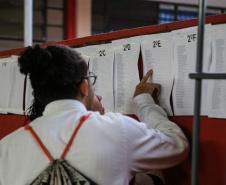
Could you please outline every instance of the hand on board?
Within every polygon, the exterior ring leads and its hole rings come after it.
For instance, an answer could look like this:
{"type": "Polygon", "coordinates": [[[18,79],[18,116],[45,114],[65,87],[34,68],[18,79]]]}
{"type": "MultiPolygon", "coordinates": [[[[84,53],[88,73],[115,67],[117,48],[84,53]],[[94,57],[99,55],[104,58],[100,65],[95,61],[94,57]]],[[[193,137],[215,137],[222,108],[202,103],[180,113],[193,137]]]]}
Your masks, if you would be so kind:
{"type": "Polygon", "coordinates": [[[152,75],[153,71],[154,70],[149,70],[146,74],[142,79],[138,85],[136,86],[136,90],[135,90],[133,98],[140,94],[144,93],[148,93],[152,96],[154,100],[156,100],[160,93],[161,86],[159,85],[161,84],[153,83],[149,83],[147,82],[148,78],[152,75]]]}

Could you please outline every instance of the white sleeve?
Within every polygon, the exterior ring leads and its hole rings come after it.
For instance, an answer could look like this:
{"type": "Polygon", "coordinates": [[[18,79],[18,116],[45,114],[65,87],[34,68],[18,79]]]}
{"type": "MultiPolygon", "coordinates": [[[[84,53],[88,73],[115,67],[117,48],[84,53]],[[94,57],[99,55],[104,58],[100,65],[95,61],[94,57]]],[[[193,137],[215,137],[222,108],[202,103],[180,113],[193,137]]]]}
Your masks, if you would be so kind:
{"type": "Polygon", "coordinates": [[[156,105],[152,97],[149,94],[145,93],[135,97],[132,101],[131,106],[131,111],[138,117],[141,122],[136,122],[134,121],[130,122],[130,126],[126,127],[127,133],[128,144],[127,148],[128,156],[128,164],[130,165],[131,173],[141,172],[152,169],[162,169],[171,167],[176,165],[183,161],[187,156],[189,149],[189,145],[187,140],[182,130],[174,123],[169,120],[165,111],[160,107],[156,105]]]}

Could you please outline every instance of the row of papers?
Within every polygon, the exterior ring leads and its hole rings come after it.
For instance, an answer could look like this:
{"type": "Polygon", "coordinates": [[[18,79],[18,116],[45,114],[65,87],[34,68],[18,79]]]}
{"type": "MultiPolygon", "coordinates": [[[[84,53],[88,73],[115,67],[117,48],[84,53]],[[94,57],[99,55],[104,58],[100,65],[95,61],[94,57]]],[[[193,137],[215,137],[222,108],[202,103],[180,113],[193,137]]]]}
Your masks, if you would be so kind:
{"type": "MultiPolygon", "coordinates": [[[[148,82],[157,83],[161,84],[161,93],[158,99],[161,107],[166,111],[169,116],[194,115],[195,80],[188,78],[189,73],[195,72],[196,66],[197,38],[197,27],[188,27],[190,28],[181,29],[166,33],[152,34],[133,37],[113,41],[109,44],[105,44],[75,48],[76,51],[81,54],[89,66],[89,70],[95,73],[98,77],[95,86],[94,84],[95,93],[102,96],[102,102],[106,112],[119,112],[125,114],[131,114],[130,109],[130,105],[136,85],[139,83],[138,59],[141,51],[143,62],[143,76],[148,70],[153,69],[153,75],[148,80],[148,82]],[[172,95],[172,105],[169,101],[172,95]]],[[[25,76],[19,73],[17,65],[17,56],[13,56],[0,59],[0,113],[9,113],[24,114],[23,105],[26,111],[31,104],[33,98],[31,85],[28,78],[26,85],[26,92],[24,93],[25,76]],[[23,97],[25,93],[25,106],[23,103],[23,97]]],[[[204,41],[203,72],[220,73],[226,73],[226,24],[214,25],[205,25],[204,41]]],[[[218,118],[226,118],[226,80],[202,80],[202,88],[201,115],[218,118]]]]}

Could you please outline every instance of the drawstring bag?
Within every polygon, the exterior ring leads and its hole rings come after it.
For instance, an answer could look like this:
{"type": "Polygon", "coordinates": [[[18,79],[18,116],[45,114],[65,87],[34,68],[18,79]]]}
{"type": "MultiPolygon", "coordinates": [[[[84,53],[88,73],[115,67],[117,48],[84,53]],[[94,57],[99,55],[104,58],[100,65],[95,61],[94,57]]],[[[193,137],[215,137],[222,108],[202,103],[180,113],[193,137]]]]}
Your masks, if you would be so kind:
{"type": "Polygon", "coordinates": [[[25,130],[29,130],[32,135],[38,143],[50,161],[50,165],[29,185],[97,185],[97,184],[83,174],[73,167],[67,163],[64,159],[64,157],[70,146],[74,138],[78,131],[81,126],[90,115],[89,113],[88,115],[84,116],[81,117],[80,122],[73,133],[61,156],[60,159],[57,159],[53,160],[53,159],[48,151],[38,136],[34,131],[30,125],[28,125],[24,126],[25,130]]]}
{"type": "Polygon", "coordinates": [[[143,173],[137,173],[135,177],[131,180],[129,185],[165,185],[164,178],[161,170],[150,170],[150,171],[143,173]]]}

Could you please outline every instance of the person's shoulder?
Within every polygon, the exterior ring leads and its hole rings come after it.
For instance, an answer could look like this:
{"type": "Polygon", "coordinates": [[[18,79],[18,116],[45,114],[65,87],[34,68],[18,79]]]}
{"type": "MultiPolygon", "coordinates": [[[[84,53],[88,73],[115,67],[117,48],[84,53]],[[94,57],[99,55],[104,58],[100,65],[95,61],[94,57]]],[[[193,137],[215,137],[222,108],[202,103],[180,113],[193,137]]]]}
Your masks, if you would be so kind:
{"type": "Polygon", "coordinates": [[[136,123],[135,124],[139,122],[139,121],[129,116],[121,114],[121,113],[110,112],[106,112],[104,115],[100,115],[99,112],[93,112],[91,116],[91,118],[100,121],[98,122],[109,123],[114,123],[119,126],[120,125],[128,124],[132,123],[136,123]]]}
{"type": "Polygon", "coordinates": [[[115,112],[107,112],[103,115],[102,115],[98,112],[92,112],[91,115],[93,114],[94,117],[99,117],[101,120],[101,118],[103,119],[107,119],[112,120],[110,119],[114,120],[127,119],[133,119],[131,118],[130,117],[125,115],[121,113],[115,112]]]}
{"type": "Polygon", "coordinates": [[[107,112],[107,114],[106,112],[104,116],[105,116],[109,118],[116,119],[123,119],[124,117],[124,115],[120,113],[111,112],[107,112]]]}
{"type": "Polygon", "coordinates": [[[103,120],[108,121],[118,120],[122,119],[123,115],[119,113],[109,112],[107,112],[103,115],[102,115],[97,111],[95,112],[91,112],[90,118],[91,117],[93,119],[103,120]]]}

